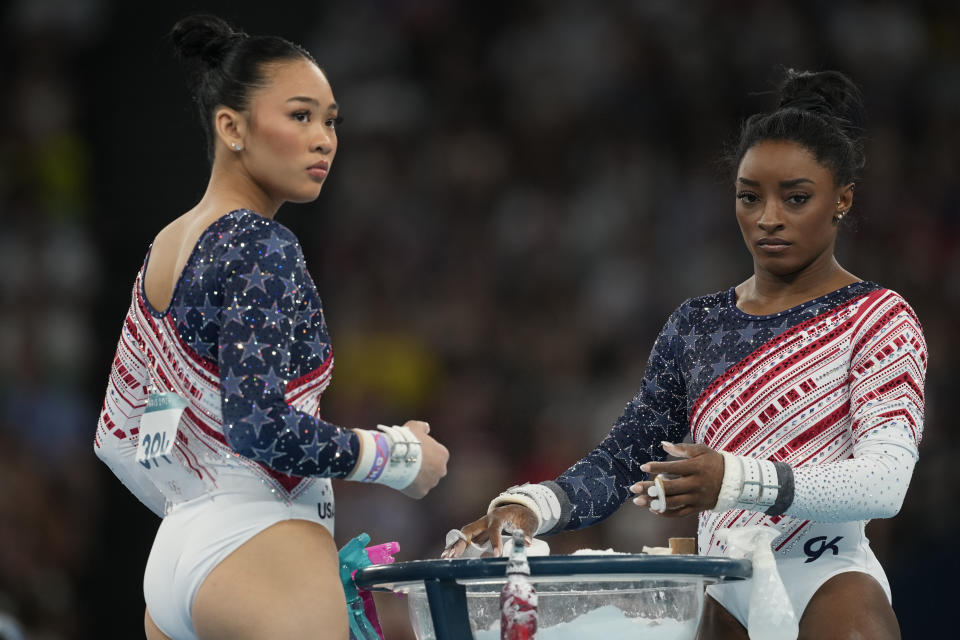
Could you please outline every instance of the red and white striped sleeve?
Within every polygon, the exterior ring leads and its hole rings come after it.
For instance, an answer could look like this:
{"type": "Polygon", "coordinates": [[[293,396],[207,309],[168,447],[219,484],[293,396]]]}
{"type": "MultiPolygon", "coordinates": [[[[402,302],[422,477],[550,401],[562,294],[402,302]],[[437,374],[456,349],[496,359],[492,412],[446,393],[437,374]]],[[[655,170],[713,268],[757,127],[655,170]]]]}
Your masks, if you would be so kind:
{"type": "Polygon", "coordinates": [[[149,380],[148,363],[139,345],[140,340],[136,325],[128,312],[111,368],[104,400],[94,438],[94,449],[96,454],[134,495],[158,516],[163,517],[167,500],[140,468],[135,459],[138,442],[140,420],[146,406],[149,380]]]}
{"type": "Polygon", "coordinates": [[[918,456],[918,446],[922,436],[924,409],[924,384],[927,362],[927,350],[921,327],[912,309],[898,294],[889,291],[882,295],[854,335],[849,377],[853,444],[853,457],[838,462],[794,468],[794,497],[786,514],[822,522],[837,522],[892,517],[900,511],[918,456]]]}

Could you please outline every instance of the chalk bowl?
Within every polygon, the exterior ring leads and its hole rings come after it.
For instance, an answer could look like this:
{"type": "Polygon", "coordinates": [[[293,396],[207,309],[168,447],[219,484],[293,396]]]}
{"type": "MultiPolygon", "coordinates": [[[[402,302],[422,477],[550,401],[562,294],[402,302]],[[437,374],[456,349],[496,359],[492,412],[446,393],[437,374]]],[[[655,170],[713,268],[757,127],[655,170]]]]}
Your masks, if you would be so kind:
{"type": "MultiPolygon", "coordinates": [[[[625,580],[585,581],[581,575],[568,578],[546,578],[533,581],[538,594],[538,640],[582,639],[594,633],[597,638],[693,639],[696,632],[703,600],[703,580],[625,580]]],[[[503,580],[472,583],[466,585],[467,605],[471,629],[476,640],[499,640],[500,609],[499,596],[503,580]]],[[[436,640],[428,599],[423,586],[411,586],[407,594],[411,622],[418,640],[436,640]]]]}
{"type": "MultiPolygon", "coordinates": [[[[531,579],[538,593],[538,640],[569,640],[593,637],[614,640],[621,638],[657,640],[681,640],[695,638],[703,605],[705,584],[748,578],[752,570],[748,561],[719,558],[644,556],[639,555],[530,557],[531,579]]],[[[368,568],[360,581],[374,588],[387,589],[407,595],[411,624],[418,640],[463,640],[466,631],[456,631],[456,618],[464,614],[453,609],[465,607],[471,633],[476,640],[498,640],[500,616],[499,595],[505,580],[506,559],[487,559],[420,561],[382,567],[401,572],[395,575],[373,575],[377,568],[368,568]],[[440,598],[436,589],[441,582],[449,592],[459,591],[459,598],[440,598]]]]}

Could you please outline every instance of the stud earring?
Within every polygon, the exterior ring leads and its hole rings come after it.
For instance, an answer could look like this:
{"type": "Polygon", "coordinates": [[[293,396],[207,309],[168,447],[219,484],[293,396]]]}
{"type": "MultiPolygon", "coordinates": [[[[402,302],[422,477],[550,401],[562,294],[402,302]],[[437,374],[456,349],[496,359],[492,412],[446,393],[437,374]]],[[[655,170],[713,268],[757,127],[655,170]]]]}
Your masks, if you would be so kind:
{"type": "Polygon", "coordinates": [[[240,143],[234,143],[233,142],[232,147],[235,151],[240,151],[244,148],[243,147],[240,143]]]}

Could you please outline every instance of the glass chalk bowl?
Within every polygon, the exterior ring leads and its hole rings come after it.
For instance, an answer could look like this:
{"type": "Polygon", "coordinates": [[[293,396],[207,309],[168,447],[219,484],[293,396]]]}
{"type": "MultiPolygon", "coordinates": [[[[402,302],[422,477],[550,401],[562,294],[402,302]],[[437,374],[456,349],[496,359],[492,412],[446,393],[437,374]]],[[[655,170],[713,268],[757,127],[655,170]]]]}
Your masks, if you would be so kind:
{"type": "MultiPolygon", "coordinates": [[[[747,578],[751,573],[750,561],[692,556],[657,556],[622,554],[530,557],[531,577],[538,594],[538,640],[564,640],[591,637],[610,639],[691,640],[695,637],[707,584],[747,578]]],[[[466,640],[468,632],[476,640],[498,640],[500,616],[499,595],[505,580],[506,558],[475,558],[467,559],[419,561],[369,567],[357,573],[357,584],[361,586],[406,594],[412,626],[418,640],[466,640]]]]}

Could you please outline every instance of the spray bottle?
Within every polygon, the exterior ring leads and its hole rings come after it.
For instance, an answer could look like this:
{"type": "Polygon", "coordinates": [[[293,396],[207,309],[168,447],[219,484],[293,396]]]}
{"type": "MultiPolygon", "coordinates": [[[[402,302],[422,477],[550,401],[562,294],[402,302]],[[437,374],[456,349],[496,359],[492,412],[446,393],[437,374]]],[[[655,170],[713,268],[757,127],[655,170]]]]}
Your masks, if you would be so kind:
{"type": "Polygon", "coordinates": [[[533,640],[537,629],[537,594],[529,578],[530,570],[527,560],[523,532],[517,529],[512,532],[513,543],[507,568],[507,580],[500,594],[501,616],[501,640],[533,640]]]}
{"type": "Polygon", "coordinates": [[[351,640],[383,640],[383,634],[376,613],[372,596],[367,590],[359,589],[352,578],[358,569],[375,564],[389,564],[393,562],[392,554],[399,552],[399,543],[391,542],[365,548],[370,539],[368,534],[362,533],[346,544],[339,552],[339,573],[346,598],[348,613],[350,636],[351,640]]]}

